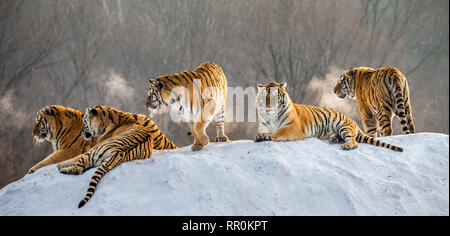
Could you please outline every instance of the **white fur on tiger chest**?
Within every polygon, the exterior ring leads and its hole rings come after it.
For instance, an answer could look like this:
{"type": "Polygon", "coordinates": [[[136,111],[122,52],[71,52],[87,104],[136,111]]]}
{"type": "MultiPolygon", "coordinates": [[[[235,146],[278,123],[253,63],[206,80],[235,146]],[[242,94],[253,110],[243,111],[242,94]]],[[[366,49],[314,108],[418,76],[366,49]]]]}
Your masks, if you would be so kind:
{"type": "Polygon", "coordinates": [[[267,126],[260,123],[261,134],[262,133],[273,133],[278,130],[278,125],[273,125],[271,124],[267,126]]]}
{"type": "Polygon", "coordinates": [[[259,113],[259,125],[260,133],[268,133],[270,134],[276,132],[280,127],[279,121],[277,119],[277,114],[259,113]]]}

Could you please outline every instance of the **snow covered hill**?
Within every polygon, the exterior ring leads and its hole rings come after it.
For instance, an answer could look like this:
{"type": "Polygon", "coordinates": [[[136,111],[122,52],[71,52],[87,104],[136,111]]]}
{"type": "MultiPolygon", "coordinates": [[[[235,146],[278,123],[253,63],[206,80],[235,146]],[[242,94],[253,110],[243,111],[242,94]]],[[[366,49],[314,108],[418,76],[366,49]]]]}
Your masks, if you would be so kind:
{"type": "Polygon", "coordinates": [[[381,138],[385,141],[403,147],[405,152],[401,153],[361,143],[357,150],[344,151],[338,146],[314,138],[303,141],[278,143],[274,142],[255,143],[249,140],[207,145],[205,150],[193,153],[188,146],[174,151],[156,151],[152,159],[121,164],[102,179],[92,199],[81,210],[76,207],[85,194],[94,168],[79,176],[61,175],[55,165],[49,166],[8,185],[0,191],[0,215],[449,215],[449,135],[423,133],[412,135],[381,138]]]}

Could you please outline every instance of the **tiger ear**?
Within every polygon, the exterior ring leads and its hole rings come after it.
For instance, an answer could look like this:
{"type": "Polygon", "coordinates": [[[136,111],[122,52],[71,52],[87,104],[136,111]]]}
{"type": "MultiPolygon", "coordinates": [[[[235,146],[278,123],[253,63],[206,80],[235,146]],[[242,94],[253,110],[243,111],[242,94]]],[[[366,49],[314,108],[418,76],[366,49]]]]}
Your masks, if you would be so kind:
{"type": "Polygon", "coordinates": [[[348,71],[347,75],[348,73],[348,76],[353,77],[355,75],[356,71],[352,66],[348,71]]]}
{"type": "Polygon", "coordinates": [[[161,82],[160,81],[156,81],[156,85],[158,89],[162,89],[164,86],[165,85],[161,82]]]}
{"type": "Polygon", "coordinates": [[[94,116],[98,115],[98,111],[92,108],[88,108],[87,110],[86,108],[86,114],[94,116]]]}
{"type": "Polygon", "coordinates": [[[44,114],[46,115],[53,116],[56,114],[56,110],[53,109],[49,107],[48,107],[44,110],[44,114]]]}
{"type": "Polygon", "coordinates": [[[258,83],[257,85],[258,91],[260,91],[264,89],[266,87],[263,85],[258,83]]]}
{"type": "Polygon", "coordinates": [[[280,85],[283,90],[286,90],[287,84],[286,82],[282,82],[280,85]]]}

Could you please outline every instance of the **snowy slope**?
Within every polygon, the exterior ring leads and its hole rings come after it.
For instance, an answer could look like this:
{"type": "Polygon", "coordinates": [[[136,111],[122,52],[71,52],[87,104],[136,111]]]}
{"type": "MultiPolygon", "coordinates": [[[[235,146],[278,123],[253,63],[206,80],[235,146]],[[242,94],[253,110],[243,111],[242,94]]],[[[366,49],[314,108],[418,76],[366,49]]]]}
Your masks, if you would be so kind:
{"type": "Polygon", "coordinates": [[[61,175],[54,164],[11,184],[0,190],[0,215],[449,215],[449,135],[423,133],[414,135],[386,137],[381,140],[401,146],[405,151],[401,153],[361,143],[358,149],[350,151],[340,150],[340,146],[313,138],[304,141],[277,143],[273,142],[255,143],[249,140],[207,145],[205,150],[194,153],[187,147],[174,151],[156,152],[152,159],[122,164],[104,177],[92,199],[81,209],[77,208],[78,202],[84,197],[94,168],[79,176],[61,175]]]}

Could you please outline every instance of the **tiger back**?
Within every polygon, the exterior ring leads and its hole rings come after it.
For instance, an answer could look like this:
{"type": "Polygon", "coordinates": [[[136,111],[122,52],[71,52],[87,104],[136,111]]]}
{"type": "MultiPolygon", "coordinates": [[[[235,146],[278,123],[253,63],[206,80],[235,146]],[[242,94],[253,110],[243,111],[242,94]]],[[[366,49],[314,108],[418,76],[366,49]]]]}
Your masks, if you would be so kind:
{"type": "Polygon", "coordinates": [[[383,67],[376,70],[368,67],[359,67],[357,68],[352,68],[343,72],[333,90],[335,94],[341,98],[345,98],[347,96],[356,98],[362,121],[364,128],[366,134],[372,137],[376,137],[378,131],[384,136],[389,136],[393,134],[392,127],[392,122],[393,116],[397,116],[400,121],[404,134],[415,133],[415,127],[413,121],[408,83],[404,75],[397,69],[393,67],[383,67]]]}
{"type": "Polygon", "coordinates": [[[225,142],[229,140],[225,133],[225,109],[227,86],[227,81],[222,69],[219,65],[207,62],[202,64],[192,71],[188,70],[178,73],[161,76],[155,79],[150,79],[146,95],[146,105],[151,113],[163,110],[165,108],[170,108],[186,121],[189,125],[194,138],[194,142],[191,148],[194,152],[200,150],[209,143],[209,138],[206,133],[206,127],[213,121],[215,121],[217,134],[216,139],[217,142],[225,142]]]}
{"type": "Polygon", "coordinates": [[[297,104],[293,104],[286,90],[286,83],[279,84],[275,82],[271,82],[265,85],[258,85],[257,101],[256,102],[259,120],[259,128],[258,133],[255,138],[255,142],[266,141],[285,141],[302,140],[306,138],[315,137],[321,139],[328,139],[330,143],[342,143],[341,148],[345,150],[355,149],[359,143],[365,143],[377,146],[388,148],[395,151],[403,151],[402,148],[375,139],[366,135],[360,130],[355,121],[343,114],[333,109],[321,107],[297,104]]]}

